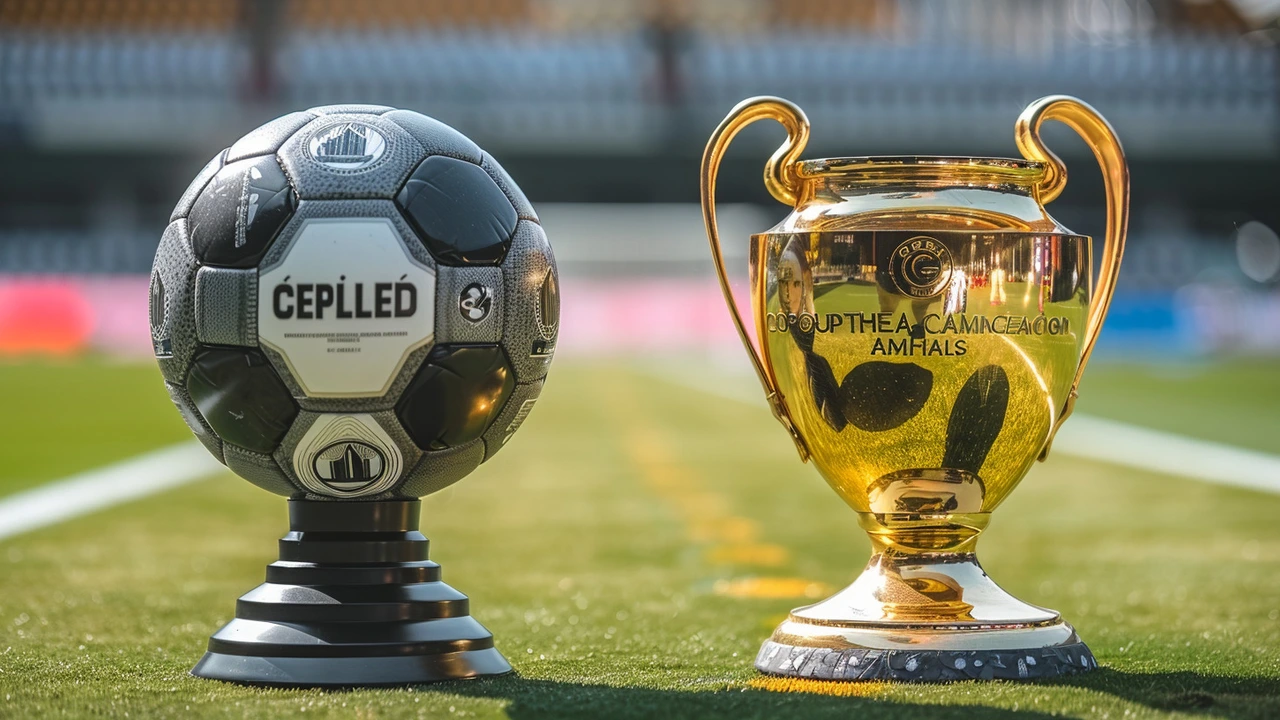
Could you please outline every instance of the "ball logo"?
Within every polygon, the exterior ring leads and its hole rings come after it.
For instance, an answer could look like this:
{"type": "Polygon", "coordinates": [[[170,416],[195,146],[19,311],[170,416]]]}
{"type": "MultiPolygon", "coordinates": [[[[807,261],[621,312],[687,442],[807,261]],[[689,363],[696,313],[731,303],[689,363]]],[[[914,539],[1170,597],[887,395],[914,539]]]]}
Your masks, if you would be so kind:
{"type": "Polygon", "coordinates": [[[168,303],[162,279],[158,272],[154,272],[152,276],[149,291],[149,317],[154,353],[156,357],[172,357],[172,343],[167,331],[168,317],[168,303]]]}
{"type": "Polygon", "coordinates": [[[400,477],[405,462],[396,444],[371,414],[346,415],[321,414],[299,441],[293,456],[293,466],[302,485],[311,492],[332,497],[356,497],[372,495],[387,491],[400,477]]]}
{"type": "Polygon", "coordinates": [[[559,319],[559,304],[558,283],[554,269],[549,269],[544,277],[535,304],[535,321],[540,338],[535,338],[530,353],[531,357],[549,358],[554,354],[555,342],[559,319]]]}
{"type": "Polygon", "coordinates": [[[167,318],[167,307],[164,288],[160,274],[157,272],[152,275],[149,292],[149,317],[153,338],[157,338],[163,333],[167,318]]]}
{"type": "Polygon", "coordinates": [[[459,308],[462,315],[465,319],[473,323],[478,323],[487,318],[491,311],[493,300],[491,289],[479,283],[472,283],[464,288],[459,299],[459,308]]]}
{"type": "Polygon", "coordinates": [[[311,158],[322,165],[335,170],[359,170],[375,164],[383,157],[387,145],[385,137],[372,126],[356,122],[347,122],[319,130],[310,139],[308,148],[311,158]]]}
{"type": "Polygon", "coordinates": [[[386,463],[382,453],[375,447],[365,442],[343,440],[332,444],[317,453],[312,462],[312,469],[316,476],[327,485],[334,489],[347,492],[358,491],[379,480],[385,472],[386,463]]]}
{"type": "Polygon", "coordinates": [[[950,281],[953,269],[950,251],[936,239],[925,236],[917,236],[900,243],[894,250],[889,261],[889,273],[896,287],[905,294],[917,298],[931,297],[943,291],[950,281]]]}
{"type": "Polygon", "coordinates": [[[535,308],[538,329],[543,338],[549,340],[554,339],[558,328],[560,306],[558,288],[558,282],[554,270],[548,270],[540,289],[535,308]]]}

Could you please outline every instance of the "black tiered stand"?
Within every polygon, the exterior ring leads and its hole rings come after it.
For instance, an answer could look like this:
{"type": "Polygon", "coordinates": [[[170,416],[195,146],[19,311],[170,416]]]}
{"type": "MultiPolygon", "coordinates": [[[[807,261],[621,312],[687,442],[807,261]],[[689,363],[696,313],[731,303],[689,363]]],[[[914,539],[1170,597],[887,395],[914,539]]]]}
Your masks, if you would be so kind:
{"type": "Polygon", "coordinates": [[[194,676],[247,684],[281,686],[359,686],[408,684],[506,674],[512,667],[494,647],[492,634],[469,615],[468,597],[440,581],[440,566],[428,559],[428,541],[418,530],[420,504],[418,500],[363,502],[290,500],[290,532],[279,541],[280,559],[267,567],[266,582],[237,600],[236,618],[210,637],[208,651],[191,672],[194,676]]]}

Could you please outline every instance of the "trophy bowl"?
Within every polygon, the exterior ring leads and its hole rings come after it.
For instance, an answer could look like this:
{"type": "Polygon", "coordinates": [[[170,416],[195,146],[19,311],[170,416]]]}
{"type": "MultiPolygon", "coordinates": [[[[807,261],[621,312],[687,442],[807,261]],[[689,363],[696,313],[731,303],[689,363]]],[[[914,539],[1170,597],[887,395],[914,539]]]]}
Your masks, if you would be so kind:
{"type": "Polygon", "coordinates": [[[812,460],[828,483],[855,511],[872,544],[872,559],[852,585],[820,603],[794,610],[762,647],[755,666],[767,674],[834,679],[938,680],[1048,677],[1097,667],[1091,652],[1059,613],[1019,601],[995,584],[976,561],[975,545],[991,514],[1049,448],[1054,434],[1071,411],[1082,374],[1113,295],[1127,226],[1128,176],[1122,149],[1108,123],[1088,104],[1058,95],[1032,103],[1017,121],[1015,138],[1025,160],[958,157],[862,157],[799,161],[810,127],[800,108],[782,98],[756,97],[738,105],[712,135],[702,163],[702,203],[707,232],[724,296],[774,413],[791,435],[803,460],[812,460]],[[733,299],[721,254],[713,197],[720,158],[737,131],[760,118],[778,120],[789,136],[765,166],[765,184],[775,198],[795,209],[786,219],[750,240],[750,285],[757,353],[733,299]],[[1092,241],[1061,226],[1044,209],[1064,188],[1067,168],[1040,140],[1040,125],[1047,119],[1060,120],[1084,136],[1102,167],[1108,200],[1107,233],[1097,286],[1093,282],[1092,241]]]}
{"type": "Polygon", "coordinates": [[[150,322],[155,355],[172,400],[197,438],[226,467],[260,488],[289,498],[290,531],[279,542],[279,560],[267,567],[266,582],[238,599],[235,618],[214,634],[193,675],[238,683],[286,686],[396,685],[496,675],[512,671],[489,631],[470,615],[469,598],[444,582],[419,526],[420,498],[457,482],[497,453],[520,427],[541,391],[555,347],[559,318],[558,280],[551,247],[528,200],[496,161],[455,129],[419,113],[372,105],[341,105],[291,113],[263,125],[218,154],[195,179],[179,202],[158,247],[150,287],[150,322]]]}

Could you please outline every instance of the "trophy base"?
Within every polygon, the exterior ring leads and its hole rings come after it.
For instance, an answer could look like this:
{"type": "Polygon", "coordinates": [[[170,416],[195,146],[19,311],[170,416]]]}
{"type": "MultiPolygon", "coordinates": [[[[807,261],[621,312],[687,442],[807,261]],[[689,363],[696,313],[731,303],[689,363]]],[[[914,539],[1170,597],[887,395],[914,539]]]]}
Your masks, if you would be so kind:
{"type": "Polygon", "coordinates": [[[492,634],[469,615],[469,598],[440,581],[440,566],[427,559],[428,541],[418,530],[420,501],[338,502],[291,500],[289,533],[280,540],[280,560],[268,566],[266,583],[240,597],[235,618],[210,638],[208,651],[191,672],[194,676],[243,684],[300,687],[336,687],[402,685],[500,675],[511,672],[511,666],[494,647],[492,634]]]}
{"type": "Polygon", "coordinates": [[[763,673],[792,677],[840,680],[940,681],[1003,679],[1041,679],[1096,669],[1096,658],[1058,613],[1021,602],[998,587],[982,570],[972,553],[895,556],[885,552],[873,556],[866,570],[852,585],[823,602],[794,610],[761,648],[754,665],[763,673]]]}

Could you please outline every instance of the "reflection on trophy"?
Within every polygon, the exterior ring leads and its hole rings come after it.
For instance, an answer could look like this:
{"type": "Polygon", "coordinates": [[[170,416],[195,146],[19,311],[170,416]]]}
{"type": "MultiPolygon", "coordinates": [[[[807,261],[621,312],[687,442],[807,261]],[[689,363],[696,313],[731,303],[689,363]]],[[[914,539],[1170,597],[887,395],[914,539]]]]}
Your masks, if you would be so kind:
{"type": "Polygon", "coordinates": [[[1128,177],[1123,152],[1110,126],[1091,106],[1059,95],[1033,102],[1016,122],[1016,141],[1026,160],[952,157],[841,158],[798,161],[810,131],[802,110],[781,98],[753,98],[738,105],[713,133],[701,165],[704,218],[722,288],[774,414],[789,431],[803,460],[812,459],[829,484],[855,511],[872,541],[873,556],[854,584],[823,602],[794,610],[761,649],[755,665],[765,673],[816,678],[921,680],[1039,678],[1092,669],[1097,661],[1060,614],[1019,601],[994,584],[975,559],[976,542],[994,510],[1050,446],[1054,434],[1072,410],[1081,377],[1104,320],[1120,266],[1127,223],[1128,177]],[[730,294],[716,226],[714,191],[720,158],[737,132],[758,119],[778,120],[789,137],[766,165],[765,182],[772,195],[796,210],[775,227],[751,238],[752,309],[761,352],[756,352],[730,294]],[[1060,120],[1084,136],[1102,166],[1108,198],[1107,232],[1097,287],[1092,280],[1092,241],[1061,226],[1044,208],[1066,185],[1066,167],[1041,141],[1040,126],[1046,119],[1060,120]]]}

